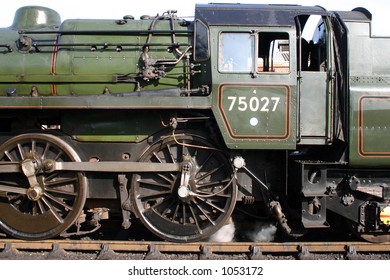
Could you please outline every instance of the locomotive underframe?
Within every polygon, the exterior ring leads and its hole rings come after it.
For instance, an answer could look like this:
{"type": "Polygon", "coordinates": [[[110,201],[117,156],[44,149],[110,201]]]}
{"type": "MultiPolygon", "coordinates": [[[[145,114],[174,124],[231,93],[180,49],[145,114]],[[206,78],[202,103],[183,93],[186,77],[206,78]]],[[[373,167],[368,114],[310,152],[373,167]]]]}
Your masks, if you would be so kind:
{"type": "Polygon", "coordinates": [[[387,240],[386,235],[389,229],[387,218],[383,214],[389,208],[390,194],[390,180],[388,177],[388,170],[384,169],[352,169],[346,165],[332,164],[324,162],[294,161],[291,174],[297,174],[291,178],[291,182],[300,182],[290,187],[295,190],[290,193],[289,201],[296,197],[301,205],[293,204],[296,208],[301,208],[301,219],[302,223],[305,228],[318,228],[330,226],[327,220],[327,211],[331,211],[342,217],[346,218],[347,223],[352,227],[354,233],[360,236],[364,236],[366,240],[377,242],[387,240]]]}

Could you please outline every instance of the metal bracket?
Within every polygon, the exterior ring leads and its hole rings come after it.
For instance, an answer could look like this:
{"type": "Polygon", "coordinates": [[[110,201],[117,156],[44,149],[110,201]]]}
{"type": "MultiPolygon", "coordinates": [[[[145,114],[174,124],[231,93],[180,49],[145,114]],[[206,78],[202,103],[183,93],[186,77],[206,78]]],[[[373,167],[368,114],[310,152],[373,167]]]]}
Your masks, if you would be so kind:
{"type": "Polygon", "coordinates": [[[157,249],[156,245],[152,244],[148,246],[149,251],[148,252],[146,256],[145,255],[145,260],[160,260],[162,257],[161,252],[157,249]]]}
{"type": "Polygon", "coordinates": [[[69,258],[68,253],[62,248],[61,248],[60,244],[56,243],[54,243],[52,247],[52,249],[49,254],[46,258],[48,260],[52,260],[67,259],[69,258]]]}
{"type": "Polygon", "coordinates": [[[310,253],[309,248],[306,246],[299,246],[299,248],[298,259],[303,260],[315,260],[315,259],[312,253],[310,253]]]}
{"type": "Polygon", "coordinates": [[[361,256],[359,256],[357,252],[356,247],[351,245],[352,246],[347,246],[346,251],[346,259],[351,260],[358,260],[362,259],[361,256]]]}
{"type": "Polygon", "coordinates": [[[251,251],[250,256],[250,260],[265,260],[266,258],[262,253],[260,247],[256,245],[251,245],[250,248],[251,251]]]}
{"type": "Polygon", "coordinates": [[[103,243],[102,248],[97,258],[99,260],[113,260],[118,259],[118,255],[110,248],[109,244],[104,244],[103,243]]]}
{"type": "Polygon", "coordinates": [[[127,179],[126,175],[120,174],[119,176],[118,174],[118,179],[120,195],[121,204],[122,214],[123,219],[122,226],[124,229],[128,229],[131,225],[130,218],[131,211],[130,213],[131,206],[130,197],[127,188],[128,179],[127,179]]]}
{"type": "Polygon", "coordinates": [[[208,246],[202,245],[200,248],[199,260],[210,260],[214,259],[214,256],[210,247],[208,246]]]}

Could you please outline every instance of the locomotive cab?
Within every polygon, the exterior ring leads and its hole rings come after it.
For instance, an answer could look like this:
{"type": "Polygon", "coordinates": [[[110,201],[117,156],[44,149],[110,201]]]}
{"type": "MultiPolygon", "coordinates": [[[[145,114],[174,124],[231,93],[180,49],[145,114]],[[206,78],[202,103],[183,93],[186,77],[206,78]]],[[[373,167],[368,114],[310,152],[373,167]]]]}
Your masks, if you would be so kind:
{"type": "MultiPolygon", "coordinates": [[[[361,36],[363,22],[368,27],[370,17],[367,11],[360,9],[345,13],[329,12],[320,7],[249,5],[215,5],[197,5],[196,18],[207,26],[210,34],[213,104],[213,112],[227,147],[233,150],[244,150],[245,160],[252,167],[250,176],[242,170],[238,172],[240,196],[245,199],[245,194],[272,183],[272,190],[281,196],[287,194],[289,204],[300,211],[302,228],[329,228],[327,217],[328,210],[347,218],[356,233],[357,228],[364,233],[358,235],[372,241],[386,240],[385,229],[378,227],[370,234],[372,226],[356,214],[360,211],[379,212],[386,208],[386,203],[369,210],[362,203],[358,212],[354,207],[359,204],[351,201],[348,197],[357,197],[349,192],[341,195],[345,210],[333,197],[353,175],[343,167],[349,162],[353,165],[356,148],[349,149],[355,141],[351,128],[349,108],[353,107],[349,102],[350,66],[348,48],[353,33],[358,30],[356,37],[361,36]],[[317,21],[313,32],[308,37],[307,32],[313,19],[317,21]],[[271,19],[267,16],[271,11],[275,16],[271,19]],[[247,155],[248,149],[253,154],[247,155]],[[385,231],[374,237],[381,230],[385,231]]],[[[369,217],[381,225],[379,215],[369,217]]],[[[377,192],[376,187],[366,187],[368,192],[377,192]]],[[[255,195],[255,200],[262,199],[255,195]]]]}
{"type": "Polygon", "coordinates": [[[210,44],[214,100],[217,105],[214,110],[218,123],[222,127],[225,143],[232,148],[245,148],[262,147],[262,149],[293,149],[301,145],[329,145],[343,133],[336,134],[335,130],[343,127],[333,125],[341,120],[332,110],[335,89],[332,79],[336,70],[330,18],[325,10],[318,7],[312,8],[296,6],[287,7],[277,6],[256,6],[256,13],[251,11],[251,5],[217,5],[197,5],[197,21],[202,22],[208,27],[210,34],[210,44]],[[319,21],[316,28],[317,32],[309,37],[304,38],[305,26],[309,18],[314,18],[319,21]],[[270,9],[281,15],[272,22],[266,15],[270,9]]]}
{"type": "MultiPolygon", "coordinates": [[[[254,152],[255,160],[246,154],[246,161],[256,161],[260,167],[253,170],[259,181],[268,180],[272,182],[274,192],[282,194],[292,192],[286,188],[288,178],[279,174],[294,168],[296,161],[307,153],[319,160],[329,155],[324,147],[332,145],[338,137],[342,137],[342,133],[335,134],[335,129],[344,129],[340,124],[340,117],[333,109],[335,98],[335,87],[332,79],[335,75],[333,43],[330,18],[325,10],[319,7],[251,5],[197,5],[197,20],[204,22],[208,26],[210,34],[210,41],[214,106],[213,112],[220,127],[226,144],[231,149],[263,150],[254,152]],[[310,28],[309,18],[317,20],[316,32],[307,35],[310,28]],[[278,15],[271,21],[267,15],[271,10],[278,15]],[[270,156],[274,161],[268,161],[270,156]]],[[[320,212],[314,215],[318,218],[305,217],[305,210],[302,219],[304,226],[326,226],[326,202],[323,188],[325,180],[314,186],[310,186],[307,193],[304,181],[298,188],[298,201],[304,200],[300,207],[307,207],[307,202],[313,200],[313,194],[318,193],[318,198],[323,204],[320,212]]],[[[242,180],[255,189],[256,181],[239,172],[242,180]]],[[[333,161],[339,161],[344,148],[339,142],[341,152],[330,155],[333,161]]],[[[249,190],[242,188],[242,197],[249,190]]],[[[308,170],[317,169],[309,164],[308,170]]]]}

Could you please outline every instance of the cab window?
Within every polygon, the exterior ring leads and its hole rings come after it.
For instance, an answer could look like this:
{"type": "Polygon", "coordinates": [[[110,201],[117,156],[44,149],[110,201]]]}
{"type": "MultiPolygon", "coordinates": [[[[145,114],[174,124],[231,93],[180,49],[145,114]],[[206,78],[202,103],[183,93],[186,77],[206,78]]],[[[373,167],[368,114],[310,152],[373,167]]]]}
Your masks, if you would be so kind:
{"type": "Polygon", "coordinates": [[[218,68],[220,72],[244,72],[246,73],[253,72],[254,60],[254,36],[249,33],[221,33],[219,40],[219,49],[218,68]]]}
{"type": "Polygon", "coordinates": [[[199,20],[196,20],[195,25],[195,40],[194,55],[194,59],[196,62],[208,60],[210,56],[209,45],[209,32],[207,27],[204,23],[199,20]]]}
{"type": "Polygon", "coordinates": [[[258,51],[257,68],[257,72],[265,72],[288,73],[290,70],[290,46],[288,33],[282,32],[260,32],[258,35],[258,51]]]}

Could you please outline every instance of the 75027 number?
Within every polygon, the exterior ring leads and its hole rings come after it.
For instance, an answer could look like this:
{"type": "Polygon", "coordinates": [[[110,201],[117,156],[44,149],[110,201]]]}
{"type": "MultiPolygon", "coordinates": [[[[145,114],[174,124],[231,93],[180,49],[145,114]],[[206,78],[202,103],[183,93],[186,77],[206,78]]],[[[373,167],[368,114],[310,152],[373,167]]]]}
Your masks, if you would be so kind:
{"type": "Polygon", "coordinates": [[[256,96],[251,97],[243,96],[228,96],[227,98],[230,102],[228,111],[238,110],[243,112],[249,110],[253,112],[261,111],[262,112],[275,112],[277,108],[280,101],[280,97],[262,97],[260,98],[256,96]]]}

